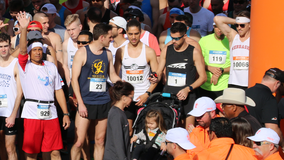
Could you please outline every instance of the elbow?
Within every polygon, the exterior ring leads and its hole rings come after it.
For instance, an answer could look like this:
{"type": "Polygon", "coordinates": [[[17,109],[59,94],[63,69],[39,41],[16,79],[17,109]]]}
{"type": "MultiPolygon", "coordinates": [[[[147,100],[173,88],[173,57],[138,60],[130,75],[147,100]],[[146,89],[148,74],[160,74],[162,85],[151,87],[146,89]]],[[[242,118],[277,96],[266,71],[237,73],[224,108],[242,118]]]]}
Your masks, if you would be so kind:
{"type": "Polygon", "coordinates": [[[201,77],[202,81],[202,85],[203,84],[207,81],[207,75],[205,74],[201,77]]]}
{"type": "Polygon", "coordinates": [[[220,21],[220,16],[215,16],[214,19],[213,19],[216,24],[218,24],[220,21]]]}

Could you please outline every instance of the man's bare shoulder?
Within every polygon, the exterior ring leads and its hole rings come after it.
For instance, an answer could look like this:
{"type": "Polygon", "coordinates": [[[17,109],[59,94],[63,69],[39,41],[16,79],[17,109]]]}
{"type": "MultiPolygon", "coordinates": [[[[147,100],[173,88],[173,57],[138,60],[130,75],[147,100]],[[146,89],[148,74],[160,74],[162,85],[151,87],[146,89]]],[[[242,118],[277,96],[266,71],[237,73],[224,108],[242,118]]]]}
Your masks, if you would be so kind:
{"type": "Polygon", "coordinates": [[[199,49],[197,50],[201,51],[201,48],[198,42],[195,40],[189,37],[186,37],[185,40],[186,43],[194,47],[196,48],[194,49],[199,49]]]}
{"type": "Polygon", "coordinates": [[[48,36],[51,40],[61,39],[60,35],[56,33],[52,32],[50,32],[49,31],[48,36]]]}

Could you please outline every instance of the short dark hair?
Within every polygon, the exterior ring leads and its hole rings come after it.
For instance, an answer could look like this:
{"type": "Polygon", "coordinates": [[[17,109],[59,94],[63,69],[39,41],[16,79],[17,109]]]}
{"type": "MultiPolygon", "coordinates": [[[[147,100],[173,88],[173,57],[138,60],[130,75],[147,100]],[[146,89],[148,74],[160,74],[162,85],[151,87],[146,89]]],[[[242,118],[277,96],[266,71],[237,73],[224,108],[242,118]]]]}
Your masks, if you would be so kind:
{"type": "Polygon", "coordinates": [[[222,117],[217,117],[219,118],[215,118],[211,120],[211,123],[209,129],[210,132],[214,131],[217,137],[218,138],[227,137],[231,138],[232,136],[232,127],[231,123],[228,118],[222,117]]]}
{"type": "Polygon", "coordinates": [[[7,40],[10,45],[11,41],[10,35],[9,35],[5,33],[0,33],[0,42],[7,42],[7,40]]]}
{"type": "Polygon", "coordinates": [[[129,27],[138,27],[138,28],[141,32],[141,26],[140,22],[139,22],[135,19],[133,19],[128,22],[126,28],[128,32],[129,27]]]}
{"type": "Polygon", "coordinates": [[[112,30],[112,26],[108,24],[101,23],[96,25],[95,26],[93,30],[93,36],[94,40],[98,40],[98,39],[101,35],[105,35],[103,36],[107,35],[110,30],[112,30]]]}
{"type": "MultiPolygon", "coordinates": [[[[190,22],[188,17],[185,15],[178,15],[175,19],[175,20],[180,21],[184,21],[186,25],[190,27],[190,26],[192,23],[192,21],[190,22]]],[[[191,16],[192,18],[192,15],[191,16]]],[[[192,19],[191,18],[191,20],[192,20],[192,19]]]]}
{"type": "Polygon", "coordinates": [[[82,35],[87,35],[88,36],[88,40],[91,41],[93,40],[93,34],[90,32],[86,30],[82,30],[79,34],[79,36],[82,35]]]}
{"type": "Polygon", "coordinates": [[[102,18],[102,14],[101,10],[95,7],[90,7],[86,15],[91,22],[94,23],[100,23],[102,18]]]}
{"type": "Polygon", "coordinates": [[[20,11],[24,11],[24,5],[23,0],[13,0],[9,2],[9,10],[13,12],[15,11],[19,12],[20,11]]]}
{"type": "Polygon", "coordinates": [[[185,24],[180,22],[175,22],[177,23],[174,23],[170,29],[171,33],[177,33],[178,32],[182,35],[186,34],[187,30],[187,28],[185,24]]]}
{"type": "Polygon", "coordinates": [[[130,95],[133,90],[134,92],[134,88],[130,83],[126,82],[118,81],[114,84],[114,86],[110,88],[109,93],[110,91],[110,96],[112,100],[112,102],[113,104],[120,100],[123,95],[128,96],[130,95]]]}
{"type": "Polygon", "coordinates": [[[237,17],[245,17],[250,19],[250,12],[248,11],[241,11],[238,15],[237,13],[237,17]]]}
{"type": "Polygon", "coordinates": [[[30,41],[29,39],[27,46],[29,46],[33,43],[36,42],[40,42],[42,45],[43,43],[41,39],[31,39],[30,41]]]}

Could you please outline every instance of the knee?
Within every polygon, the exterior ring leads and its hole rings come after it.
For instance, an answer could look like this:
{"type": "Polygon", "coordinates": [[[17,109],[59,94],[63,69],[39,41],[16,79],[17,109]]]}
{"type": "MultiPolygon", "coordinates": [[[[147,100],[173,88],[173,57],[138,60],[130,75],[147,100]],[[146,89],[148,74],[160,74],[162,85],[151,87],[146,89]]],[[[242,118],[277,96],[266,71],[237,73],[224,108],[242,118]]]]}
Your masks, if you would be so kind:
{"type": "Polygon", "coordinates": [[[57,150],[55,150],[50,153],[50,154],[52,158],[59,157],[60,157],[60,152],[57,150]]]}
{"type": "Polygon", "coordinates": [[[99,136],[95,138],[95,145],[98,146],[104,146],[105,140],[105,135],[101,135],[103,136],[99,136]]]}
{"type": "Polygon", "coordinates": [[[6,150],[8,155],[12,154],[16,152],[16,150],[14,145],[6,145],[6,150]]]}
{"type": "Polygon", "coordinates": [[[84,143],[84,142],[79,141],[77,140],[74,145],[76,148],[82,148],[84,143]]]}

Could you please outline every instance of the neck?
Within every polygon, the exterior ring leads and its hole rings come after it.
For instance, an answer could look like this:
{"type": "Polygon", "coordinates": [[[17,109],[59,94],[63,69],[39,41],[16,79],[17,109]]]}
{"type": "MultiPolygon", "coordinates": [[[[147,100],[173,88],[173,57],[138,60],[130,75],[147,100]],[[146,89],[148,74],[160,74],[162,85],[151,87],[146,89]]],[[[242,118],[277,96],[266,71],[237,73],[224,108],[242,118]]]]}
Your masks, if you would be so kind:
{"type": "Polygon", "coordinates": [[[190,6],[190,10],[192,13],[196,13],[200,11],[202,7],[198,5],[197,7],[191,8],[190,6]]]}
{"type": "Polygon", "coordinates": [[[248,30],[245,34],[241,36],[240,34],[240,38],[243,40],[244,39],[245,40],[249,38],[250,36],[250,30],[248,30]]]}
{"type": "Polygon", "coordinates": [[[10,58],[11,58],[13,57],[9,55],[11,54],[9,52],[7,56],[3,58],[4,57],[0,57],[0,66],[4,67],[5,66],[6,66],[5,62],[8,62],[10,58]]]}
{"type": "Polygon", "coordinates": [[[40,61],[35,61],[31,59],[30,60],[31,62],[37,65],[43,66],[42,65],[42,60],[40,61]]]}
{"type": "Polygon", "coordinates": [[[129,42],[129,43],[128,47],[133,48],[134,48],[138,47],[142,45],[142,42],[140,40],[138,43],[134,45],[129,42]]]}
{"type": "Polygon", "coordinates": [[[181,155],[187,153],[182,149],[176,149],[176,154],[175,152],[172,156],[175,158],[181,155]]]}
{"type": "Polygon", "coordinates": [[[116,48],[118,47],[126,41],[126,40],[123,35],[124,34],[119,34],[119,35],[115,37],[113,43],[116,48]]]}
{"type": "Polygon", "coordinates": [[[118,101],[113,105],[117,107],[123,111],[124,111],[125,106],[121,100],[119,101],[118,101]]]}
{"type": "Polygon", "coordinates": [[[261,80],[263,81],[260,83],[268,87],[273,94],[273,83],[271,83],[268,81],[261,80]]]}
{"type": "Polygon", "coordinates": [[[240,113],[244,111],[245,109],[246,108],[237,106],[237,109],[235,113],[235,117],[237,117],[240,113]]]}
{"type": "Polygon", "coordinates": [[[49,25],[49,29],[51,29],[55,27],[56,25],[56,23],[55,22],[51,22],[49,25]]]}
{"type": "Polygon", "coordinates": [[[102,43],[100,42],[98,41],[100,40],[95,40],[97,41],[92,41],[90,44],[90,46],[94,46],[91,48],[93,48],[95,52],[96,52],[103,49],[104,47],[102,43]]]}
{"type": "Polygon", "coordinates": [[[90,32],[93,33],[93,28],[98,24],[100,23],[93,23],[89,21],[88,23],[89,29],[90,27],[90,32]]]}
{"type": "Polygon", "coordinates": [[[224,36],[217,37],[217,36],[215,33],[214,35],[215,39],[219,41],[221,41],[226,37],[224,36]]]}

